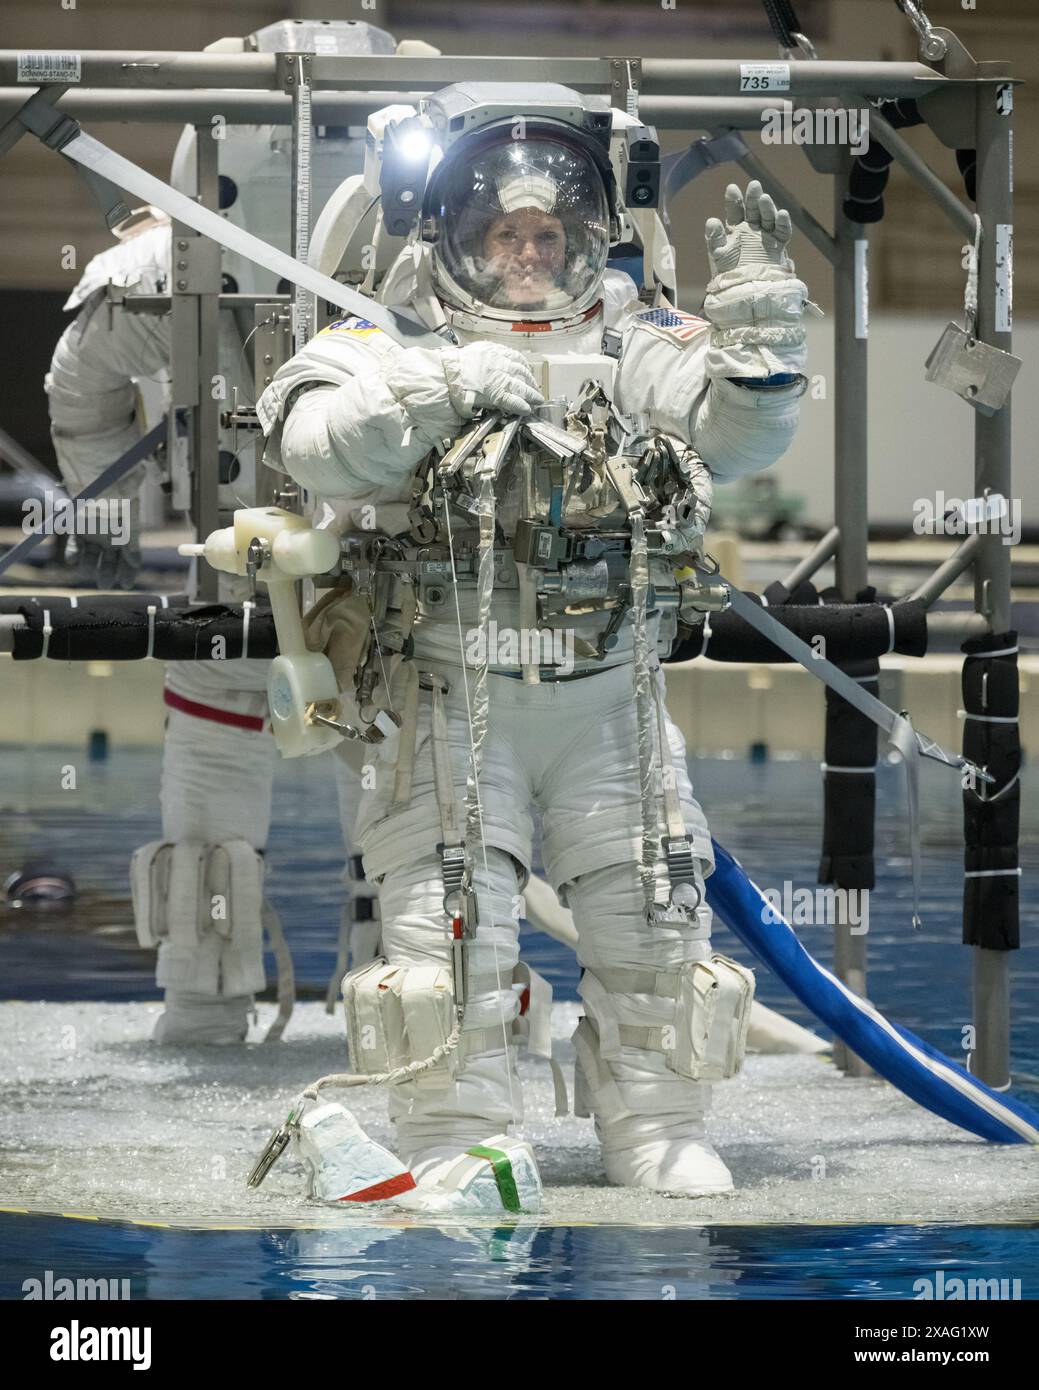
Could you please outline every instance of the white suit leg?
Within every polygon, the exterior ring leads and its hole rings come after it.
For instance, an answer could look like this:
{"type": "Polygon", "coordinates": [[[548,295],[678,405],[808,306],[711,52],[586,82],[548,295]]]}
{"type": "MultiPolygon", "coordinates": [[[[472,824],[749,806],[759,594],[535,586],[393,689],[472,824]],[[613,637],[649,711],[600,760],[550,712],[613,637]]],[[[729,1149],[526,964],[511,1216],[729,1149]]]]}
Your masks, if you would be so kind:
{"type": "Polygon", "coordinates": [[[354,769],[343,758],[335,757],[334,768],[338,803],[345,855],[345,866],[342,879],[348,895],[342,911],[339,951],[335,975],[330,986],[329,1005],[331,1009],[343,975],[347,969],[356,970],[367,964],[380,953],[379,895],[377,885],[371,884],[365,876],[362,857],[354,829],[362,792],[361,781],[354,769]]]}
{"type": "MultiPolygon", "coordinates": [[[[474,875],[480,918],[477,937],[470,950],[470,985],[473,992],[465,1014],[459,1070],[447,1086],[426,1090],[414,1085],[394,1087],[390,1092],[390,1114],[397,1129],[397,1149],[417,1179],[426,1176],[444,1160],[452,1161],[469,1146],[503,1132],[522,1119],[521,1092],[508,1033],[519,1006],[507,983],[518,960],[517,925],[510,912],[518,890],[515,862],[501,850],[488,849],[489,880],[481,866],[474,875]]],[[[444,890],[438,855],[427,855],[386,875],[380,888],[383,949],[391,963],[449,965],[450,947],[442,904],[444,890]]]]}
{"type": "MultiPolygon", "coordinates": [[[[518,955],[520,904],[517,864],[528,865],[531,833],[526,779],[508,743],[496,733],[493,695],[491,723],[484,745],[481,789],[486,858],[477,846],[474,880],[480,917],[476,937],[469,949],[470,998],[466,1011],[458,1070],[448,1085],[431,1088],[413,1083],[390,1090],[390,1111],[398,1133],[398,1150],[417,1177],[429,1176],[440,1162],[521,1122],[521,1094],[511,1045],[505,1039],[519,1011],[519,999],[511,986],[518,955]]],[[[435,848],[442,838],[433,774],[428,704],[420,706],[411,798],[405,806],[393,806],[394,772],[377,765],[377,787],[365,794],[356,828],[369,878],[378,879],[383,953],[392,964],[451,963],[440,859],[435,848]]],[[[460,801],[469,754],[470,737],[460,680],[445,698],[455,797],[460,801]]]]}
{"type": "MultiPolygon", "coordinates": [[[[668,985],[681,965],[708,958],[711,916],[706,904],[669,922],[648,921],[638,864],[641,816],[636,759],[635,717],[629,689],[621,690],[622,698],[601,711],[595,741],[575,740],[562,758],[545,807],[545,857],[550,881],[564,893],[579,935],[578,957],[584,971],[580,991],[586,1010],[574,1038],[578,1056],[579,1099],[594,1113],[608,1177],[616,1184],[701,1195],[732,1190],[729,1172],[706,1139],[704,1124],[711,1089],[671,1071],[663,1051],[621,1042],[621,1029],[662,1037],[675,1018],[676,1000],[668,985]]],[[[669,742],[683,818],[694,839],[702,895],[702,870],[713,868],[707,826],[686,774],[684,741],[678,728],[668,719],[669,742]]]]}
{"type": "Polygon", "coordinates": [[[193,876],[208,874],[193,894],[187,882],[166,897],[168,939],[159,948],[157,980],[165,989],[166,1009],[156,1028],[157,1042],[231,1042],[245,1039],[254,990],[263,987],[262,903],[263,853],[269,832],[274,761],[273,739],[266,729],[266,661],[248,661],[169,663],[166,680],[167,724],[162,766],[161,795],[163,841],[170,846],[194,848],[194,855],[181,850],[193,876]],[[209,847],[234,845],[228,916],[215,922],[206,910],[214,867],[209,847]],[[224,943],[229,934],[237,934],[242,947],[234,946],[237,968],[228,972],[224,943]]]}

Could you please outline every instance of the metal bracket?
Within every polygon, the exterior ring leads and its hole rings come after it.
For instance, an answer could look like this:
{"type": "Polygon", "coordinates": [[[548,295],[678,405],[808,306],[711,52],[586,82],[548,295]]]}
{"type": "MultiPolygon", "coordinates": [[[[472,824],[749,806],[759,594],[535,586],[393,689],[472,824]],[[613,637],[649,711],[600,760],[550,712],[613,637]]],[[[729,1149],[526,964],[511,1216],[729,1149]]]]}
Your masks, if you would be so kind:
{"type": "Polygon", "coordinates": [[[277,72],[278,84],[283,91],[291,96],[296,86],[298,73],[301,64],[306,80],[311,80],[312,66],[310,54],[286,52],[277,54],[277,72]]]}
{"type": "Polygon", "coordinates": [[[271,382],[275,373],[288,359],[291,354],[291,312],[285,300],[256,303],[254,310],[254,399],[258,400],[262,393],[271,382]]]}
{"type": "Polygon", "coordinates": [[[642,58],[610,58],[610,88],[611,104],[621,110],[626,109],[626,98],[629,90],[634,90],[637,95],[641,91],[642,69],[642,58]]]}
{"type": "Polygon", "coordinates": [[[173,244],[172,289],[174,295],[196,295],[213,292],[214,285],[219,286],[221,275],[221,249],[218,244],[206,238],[193,234],[177,236],[173,244]]]}

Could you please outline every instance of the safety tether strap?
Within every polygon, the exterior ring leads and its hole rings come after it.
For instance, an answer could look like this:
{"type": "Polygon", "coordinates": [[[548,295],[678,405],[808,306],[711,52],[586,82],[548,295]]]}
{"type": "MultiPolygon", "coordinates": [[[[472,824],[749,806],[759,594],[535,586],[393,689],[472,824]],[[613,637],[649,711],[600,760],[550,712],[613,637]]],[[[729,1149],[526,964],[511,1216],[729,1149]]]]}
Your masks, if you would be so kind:
{"type": "Polygon", "coordinates": [[[454,789],[447,718],[444,705],[445,681],[435,673],[429,673],[432,677],[432,725],[431,744],[435,792],[441,825],[442,840],[445,847],[462,847],[463,836],[454,789]]]}
{"type": "Polygon", "coordinates": [[[656,906],[657,879],[656,868],[659,851],[657,836],[657,804],[653,787],[654,740],[647,612],[649,570],[644,513],[638,508],[629,513],[631,532],[631,549],[629,573],[632,598],[633,642],[633,682],[637,727],[637,740],[642,828],[642,847],[640,871],[646,910],[651,914],[656,906]]]}
{"type": "MultiPolygon", "coordinates": [[[[920,838],[918,816],[919,757],[926,756],[958,769],[973,767],[963,757],[948,754],[937,743],[916,731],[906,713],[896,713],[833,663],[817,654],[813,649],[780,623],[723,576],[719,576],[727,586],[732,608],[741,617],[883,730],[905,764],[910,827],[910,843],[913,889],[913,926],[919,926],[920,868],[920,838]]],[[[980,780],[991,781],[991,777],[979,768],[974,773],[980,780]]]]}
{"type": "Polygon", "coordinates": [[[402,346],[443,346],[444,341],[405,312],[382,305],[283,252],[184,195],[82,131],[77,121],[58,111],[37,93],[18,111],[16,119],[50,147],[123,190],[167,213],[170,217],[233,252],[333,304],[376,325],[402,346]]]}
{"type": "Polygon", "coordinates": [[[261,910],[261,920],[267,932],[275,958],[277,969],[277,986],[278,1014],[265,1036],[264,1042],[272,1042],[280,1040],[294,1010],[295,998],[295,982],[293,961],[285,937],[279,914],[270,902],[264,897],[261,910]]]}

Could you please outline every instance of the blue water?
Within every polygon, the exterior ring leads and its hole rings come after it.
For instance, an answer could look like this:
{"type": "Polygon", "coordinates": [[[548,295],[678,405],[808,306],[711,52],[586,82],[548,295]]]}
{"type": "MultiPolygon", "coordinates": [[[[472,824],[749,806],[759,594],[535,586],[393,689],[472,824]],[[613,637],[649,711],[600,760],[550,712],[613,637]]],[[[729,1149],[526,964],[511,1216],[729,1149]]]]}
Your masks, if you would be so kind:
{"type": "MultiPolygon", "coordinates": [[[[947,1277],[1019,1277],[1026,1298],[1039,1296],[1039,1242],[1033,1227],[924,1226],[758,1227],[525,1227],[485,1231],[367,1228],[303,1231],[182,1231],[3,1214],[0,1218],[0,1295],[20,1298],[22,1281],[47,1267],[68,1277],[130,1277],[135,1297],[578,1298],[913,1298],[913,1281],[944,1269],[947,1277]]],[[[156,999],[150,956],[135,948],[125,867],[133,846],[158,837],[158,750],[117,750],[104,762],[89,762],[80,750],[0,748],[0,878],[30,859],[48,858],[72,874],[80,891],[76,913],[33,917],[0,908],[0,999],[156,999]],[[61,791],[62,768],[76,765],[78,790],[61,791]]],[[[911,890],[901,771],[885,766],[878,777],[877,886],[870,900],[870,995],[879,1008],[950,1054],[961,1055],[962,1028],[970,1022],[970,952],[960,945],[961,819],[958,778],[941,768],[926,766],[922,778],[924,868],[921,931],[910,927],[911,890]]],[[[322,994],[333,967],[341,893],[342,853],[331,773],[309,759],[277,766],[268,888],[285,924],[303,993],[322,994]]],[[[814,886],[821,832],[820,777],[814,762],[707,759],[693,766],[694,783],[715,833],[763,887],[814,886]]],[[[1025,771],[1022,817],[1022,940],[1012,962],[1015,1093],[1036,1100],[1039,1074],[1039,902],[1029,888],[1039,863],[1039,822],[1033,809],[1036,773],[1025,771]]],[[[523,951],[564,999],[574,999],[578,972],[569,951],[525,928],[523,951]]],[[[764,1002],[808,1023],[808,1012],[762,971],[757,992],[764,1002]]],[[[802,939],[824,963],[830,960],[829,930],[808,926],[802,939]]],[[[715,942],[726,953],[747,960],[741,944],[719,925],[715,942]]]]}
{"type": "MultiPolygon", "coordinates": [[[[157,750],[117,750],[104,762],[89,762],[79,750],[49,748],[26,750],[0,746],[0,880],[28,859],[45,858],[62,865],[76,880],[81,900],[75,914],[30,917],[0,908],[0,999],[155,999],[151,956],[135,947],[126,867],[133,846],[159,837],[157,750]],[[61,791],[62,768],[76,765],[78,790],[61,791]]],[[[958,776],[925,763],[922,774],[923,887],[921,931],[911,928],[911,883],[902,771],[889,765],[880,768],[877,825],[877,887],[870,896],[869,993],[879,1008],[941,1049],[960,1055],[963,1027],[970,1022],[971,952],[961,945],[962,830],[958,776]]],[[[283,919],[303,994],[322,995],[335,962],[343,862],[334,785],[330,769],[313,760],[295,760],[277,764],[267,888],[283,919]]],[[[702,758],[690,770],[716,837],[734,853],[763,888],[814,887],[821,836],[820,775],[816,763],[798,760],[757,763],[702,758]]],[[[1023,773],[1021,914],[1023,947],[1013,958],[1014,1071],[1039,1076],[1039,898],[1029,889],[1039,864],[1039,816],[1032,790],[1039,785],[1039,774],[1029,768],[1023,773]]],[[[559,999],[575,999],[578,974],[573,954],[544,935],[524,928],[523,954],[552,984],[559,999]]],[[[757,992],[762,1001],[808,1023],[811,1016],[776,980],[761,972],[757,992]]],[[[801,932],[807,948],[826,964],[832,955],[829,929],[811,925],[801,932]]],[[[727,954],[750,961],[742,945],[719,923],[716,942],[727,954]]]]}
{"type": "Polygon", "coordinates": [[[129,1280],[133,1299],[571,1299],[646,1300],[717,1299],[913,1299],[925,1288],[916,1281],[959,1278],[1008,1280],[1005,1296],[1029,1299],[1039,1294],[1039,1244],[1034,1227],[920,1226],[509,1227],[464,1229],[357,1227],[345,1229],[199,1231],[71,1221],[45,1216],[0,1217],[0,1299],[24,1298],[26,1280],[53,1277],[129,1280]]]}

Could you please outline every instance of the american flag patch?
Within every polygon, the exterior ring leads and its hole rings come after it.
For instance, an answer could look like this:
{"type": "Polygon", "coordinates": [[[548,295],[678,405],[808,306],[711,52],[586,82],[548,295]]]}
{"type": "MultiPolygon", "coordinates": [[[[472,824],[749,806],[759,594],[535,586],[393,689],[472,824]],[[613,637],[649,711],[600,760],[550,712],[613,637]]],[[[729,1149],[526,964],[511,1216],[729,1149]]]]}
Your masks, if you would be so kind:
{"type": "Polygon", "coordinates": [[[655,327],[667,330],[674,336],[684,341],[708,326],[708,320],[668,307],[659,307],[637,314],[638,319],[655,327]]]}
{"type": "Polygon", "coordinates": [[[367,320],[355,315],[344,318],[333,322],[320,332],[327,333],[335,331],[344,331],[358,333],[372,333],[380,331],[376,325],[367,320]]]}

